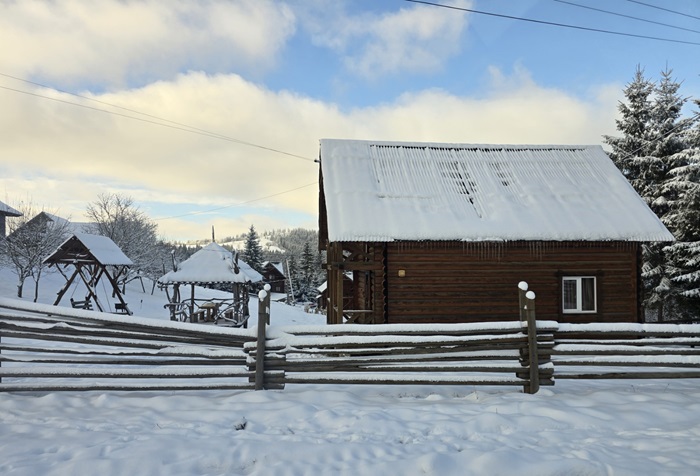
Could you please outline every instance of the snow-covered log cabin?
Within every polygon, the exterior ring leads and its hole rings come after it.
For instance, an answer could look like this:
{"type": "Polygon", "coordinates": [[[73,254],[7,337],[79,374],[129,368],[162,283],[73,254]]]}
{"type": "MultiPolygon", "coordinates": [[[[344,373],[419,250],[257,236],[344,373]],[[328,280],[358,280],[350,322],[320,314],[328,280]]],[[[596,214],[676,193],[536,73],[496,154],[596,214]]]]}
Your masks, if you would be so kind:
{"type": "Polygon", "coordinates": [[[320,203],[319,216],[320,248],[327,251],[328,291],[328,322],[391,323],[465,322],[519,319],[517,284],[525,280],[537,296],[537,318],[567,322],[636,322],[641,320],[640,262],[642,245],[646,242],[674,241],[671,234],[637,194],[600,146],[520,145],[486,145],[390,142],[322,139],[320,149],[320,203]],[[342,273],[353,272],[353,296],[343,296],[342,273]]]}

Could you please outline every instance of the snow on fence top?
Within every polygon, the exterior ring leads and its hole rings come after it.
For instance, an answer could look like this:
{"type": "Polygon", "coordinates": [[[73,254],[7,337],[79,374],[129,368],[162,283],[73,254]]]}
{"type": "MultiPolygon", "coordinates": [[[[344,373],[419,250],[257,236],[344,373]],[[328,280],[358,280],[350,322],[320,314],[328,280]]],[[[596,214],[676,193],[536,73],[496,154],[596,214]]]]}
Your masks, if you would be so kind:
{"type": "Polygon", "coordinates": [[[329,237],[331,241],[455,240],[476,241],[531,240],[638,241],[674,241],[671,234],[637,194],[600,146],[520,145],[482,145],[367,141],[322,139],[321,144],[321,164],[329,237]]]}

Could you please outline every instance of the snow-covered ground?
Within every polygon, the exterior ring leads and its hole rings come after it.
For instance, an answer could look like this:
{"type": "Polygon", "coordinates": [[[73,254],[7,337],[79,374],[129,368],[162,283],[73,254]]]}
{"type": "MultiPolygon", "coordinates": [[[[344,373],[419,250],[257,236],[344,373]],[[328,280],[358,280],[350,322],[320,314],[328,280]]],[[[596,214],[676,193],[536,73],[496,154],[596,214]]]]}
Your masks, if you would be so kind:
{"type": "MultiPolygon", "coordinates": [[[[136,392],[0,393],[0,475],[332,475],[337,474],[360,475],[694,475],[700,472],[700,381],[661,381],[562,381],[531,396],[514,387],[291,385],[280,391],[246,391],[136,392]]],[[[132,283],[126,298],[136,315],[168,320],[164,297],[157,289],[153,297],[132,283]]],[[[325,319],[279,303],[272,303],[272,325],[317,324],[325,319]]],[[[64,278],[54,275],[42,279],[41,302],[51,303],[64,278]]],[[[6,270],[0,269],[0,297],[15,296],[15,277],[6,270]]],[[[252,322],[255,326],[257,304],[251,299],[252,322]]],[[[28,281],[26,295],[32,291],[28,281]]]]}

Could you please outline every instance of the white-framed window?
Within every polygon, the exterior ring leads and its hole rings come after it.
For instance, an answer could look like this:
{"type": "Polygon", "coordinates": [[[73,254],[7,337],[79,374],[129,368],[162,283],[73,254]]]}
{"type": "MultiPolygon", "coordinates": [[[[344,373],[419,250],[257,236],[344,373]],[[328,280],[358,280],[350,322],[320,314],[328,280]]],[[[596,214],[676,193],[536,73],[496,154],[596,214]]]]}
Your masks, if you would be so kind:
{"type": "Polygon", "coordinates": [[[596,280],[596,276],[567,276],[562,278],[562,308],[564,313],[595,313],[597,310],[597,301],[596,280]]]}

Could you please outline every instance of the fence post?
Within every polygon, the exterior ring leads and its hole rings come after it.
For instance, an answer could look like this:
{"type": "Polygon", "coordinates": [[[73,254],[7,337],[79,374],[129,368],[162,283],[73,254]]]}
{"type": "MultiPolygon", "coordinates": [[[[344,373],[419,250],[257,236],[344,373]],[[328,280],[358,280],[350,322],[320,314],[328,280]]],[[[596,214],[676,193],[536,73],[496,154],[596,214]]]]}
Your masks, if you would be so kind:
{"type": "Polygon", "coordinates": [[[539,361],[537,335],[537,326],[535,308],[535,293],[529,290],[525,295],[525,306],[524,311],[527,322],[529,373],[529,385],[525,386],[524,391],[533,395],[539,391],[539,361]]]}
{"type": "Polygon", "coordinates": [[[525,309],[525,296],[528,289],[528,283],[524,281],[520,281],[518,285],[519,293],[519,305],[520,319],[521,323],[526,322],[525,309]]]}
{"type": "Polygon", "coordinates": [[[270,285],[266,284],[263,289],[258,294],[259,301],[258,304],[257,342],[255,365],[255,390],[260,390],[264,389],[264,364],[266,336],[266,328],[270,321],[270,285]]]}

